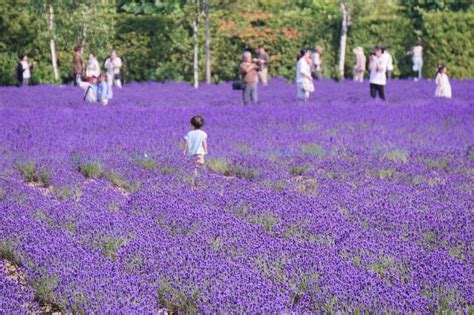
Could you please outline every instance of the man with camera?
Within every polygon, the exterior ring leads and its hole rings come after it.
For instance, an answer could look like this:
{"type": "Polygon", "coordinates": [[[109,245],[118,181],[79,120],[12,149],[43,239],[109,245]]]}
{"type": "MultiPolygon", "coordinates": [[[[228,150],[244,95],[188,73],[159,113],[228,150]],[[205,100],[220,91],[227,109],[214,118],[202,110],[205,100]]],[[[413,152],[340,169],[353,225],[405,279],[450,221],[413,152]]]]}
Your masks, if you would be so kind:
{"type": "Polygon", "coordinates": [[[369,71],[370,69],[370,93],[371,97],[375,99],[377,92],[381,99],[385,101],[385,92],[384,88],[386,84],[387,76],[386,78],[387,65],[387,61],[386,56],[383,55],[383,51],[381,47],[376,46],[370,56],[369,71]]]}
{"type": "Polygon", "coordinates": [[[243,104],[246,105],[250,102],[255,103],[257,102],[257,90],[258,76],[257,72],[260,68],[258,59],[252,59],[252,55],[249,51],[245,51],[243,55],[242,62],[240,65],[240,72],[242,79],[242,90],[243,104]]]}

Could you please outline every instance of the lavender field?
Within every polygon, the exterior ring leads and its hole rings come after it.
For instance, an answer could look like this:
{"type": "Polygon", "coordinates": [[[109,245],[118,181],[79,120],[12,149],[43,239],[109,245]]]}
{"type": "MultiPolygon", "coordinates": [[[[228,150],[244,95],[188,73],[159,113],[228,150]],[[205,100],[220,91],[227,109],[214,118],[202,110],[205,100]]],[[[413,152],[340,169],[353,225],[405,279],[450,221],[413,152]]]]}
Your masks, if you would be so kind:
{"type": "Polygon", "coordinates": [[[319,82],[308,103],[295,101],[295,87],[280,79],[259,90],[260,105],[241,106],[239,93],[228,84],[203,86],[197,91],[184,83],[130,84],[114,92],[115,99],[106,107],[82,102],[82,91],[72,87],[35,86],[24,89],[0,87],[0,313],[39,312],[44,309],[91,313],[250,313],[393,312],[400,313],[471,312],[474,301],[473,249],[474,241],[474,81],[453,81],[453,100],[434,99],[434,82],[391,81],[387,87],[388,104],[368,99],[368,84],[319,82]],[[205,166],[195,178],[192,164],[182,154],[180,146],[194,114],[205,116],[210,153],[205,166]]]}

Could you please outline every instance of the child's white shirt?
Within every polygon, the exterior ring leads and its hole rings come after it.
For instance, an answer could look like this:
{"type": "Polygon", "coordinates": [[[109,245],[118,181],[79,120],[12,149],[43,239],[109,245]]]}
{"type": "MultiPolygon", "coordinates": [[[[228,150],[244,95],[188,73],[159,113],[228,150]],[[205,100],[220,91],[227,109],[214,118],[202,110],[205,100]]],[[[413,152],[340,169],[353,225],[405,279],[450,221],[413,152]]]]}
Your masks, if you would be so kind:
{"type": "Polygon", "coordinates": [[[204,131],[200,130],[192,130],[187,133],[185,137],[184,137],[187,142],[188,146],[188,149],[187,154],[190,156],[198,154],[203,155],[205,154],[203,143],[207,138],[207,134],[204,131]]]}
{"type": "Polygon", "coordinates": [[[452,97],[452,93],[451,86],[449,81],[449,77],[444,73],[438,73],[435,80],[436,84],[436,88],[435,95],[437,97],[443,97],[450,98],[452,97]]]}

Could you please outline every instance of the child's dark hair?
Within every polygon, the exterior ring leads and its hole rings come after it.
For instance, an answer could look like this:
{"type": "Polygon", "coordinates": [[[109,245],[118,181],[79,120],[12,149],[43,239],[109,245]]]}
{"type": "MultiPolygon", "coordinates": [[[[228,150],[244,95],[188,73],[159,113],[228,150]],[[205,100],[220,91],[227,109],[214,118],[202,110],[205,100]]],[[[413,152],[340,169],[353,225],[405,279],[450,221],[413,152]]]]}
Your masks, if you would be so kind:
{"type": "Polygon", "coordinates": [[[191,124],[194,128],[199,129],[204,125],[204,118],[202,116],[196,115],[198,116],[193,116],[190,121],[191,124]]]}
{"type": "Polygon", "coordinates": [[[438,65],[438,68],[437,73],[441,73],[445,67],[446,69],[447,67],[447,66],[443,64],[439,64],[441,65],[438,65]]]}

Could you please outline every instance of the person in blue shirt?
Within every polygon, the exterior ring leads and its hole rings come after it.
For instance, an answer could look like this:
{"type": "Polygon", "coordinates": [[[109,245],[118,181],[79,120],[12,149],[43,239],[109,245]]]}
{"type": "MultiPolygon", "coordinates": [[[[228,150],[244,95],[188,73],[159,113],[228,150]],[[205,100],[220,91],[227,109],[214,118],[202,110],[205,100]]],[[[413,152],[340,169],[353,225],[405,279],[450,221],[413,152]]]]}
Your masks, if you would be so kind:
{"type": "Polygon", "coordinates": [[[106,77],[104,73],[101,73],[99,76],[97,86],[97,101],[104,105],[104,106],[108,104],[109,99],[113,98],[112,97],[111,91],[111,87],[107,84],[106,77]]]}

